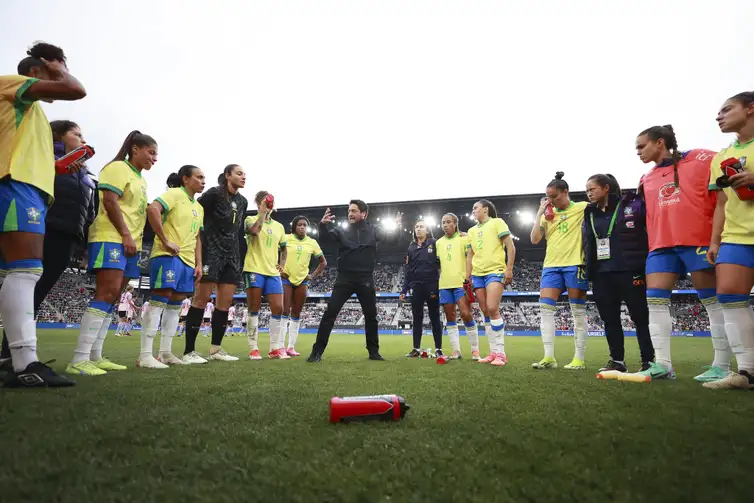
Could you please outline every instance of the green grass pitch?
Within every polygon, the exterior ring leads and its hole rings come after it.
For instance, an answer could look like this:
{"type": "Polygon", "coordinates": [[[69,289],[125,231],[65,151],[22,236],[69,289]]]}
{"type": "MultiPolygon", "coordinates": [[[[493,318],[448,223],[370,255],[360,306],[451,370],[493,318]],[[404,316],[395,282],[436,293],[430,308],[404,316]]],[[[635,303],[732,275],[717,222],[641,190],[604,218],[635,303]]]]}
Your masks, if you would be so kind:
{"type": "MultiPolygon", "coordinates": [[[[596,381],[594,372],[608,359],[605,339],[589,338],[587,350],[588,372],[534,371],[529,365],[542,356],[538,337],[507,337],[506,348],[511,363],[502,369],[463,360],[440,367],[432,360],[407,360],[402,357],[411,347],[409,336],[383,336],[381,350],[388,362],[368,362],[363,335],[334,335],[322,364],[307,364],[304,360],[251,362],[246,359],[246,337],[226,338],[225,349],[244,360],[157,371],[134,369],[140,339],[109,337],[105,350],[114,361],[132,366],[128,371],[95,378],[79,378],[76,388],[57,390],[0,390],[0,445],[5,458],[0,475],[1,502],[200,502],[253,501],[310,502],[432,501],[591,502],[728,502],[748,500],[751,494],[752,416],[754,395],[741,391],[707,391],[691,379],[712,356],[709,338],[673,338],[673,350],[678,380],[642,384],[596,381]],[[382,394],[401,393],[412,407],[404,420],[396,423],[328,424],[328,400],[333,396],[382,394]]],[[[41,358],[58,360],[52,366],[60,371],[70,359],[77,331],[40,331],[41,358]]],[[[572,338],[557,337],[555,354],[562,366],[572,357],[572,338]]],[[[635,369],[639,358],[634,338],[626,339],[630,368],[635,369]]],[[[307,355],[314,336],[302,335],[297,349],[307,355]]],[[[209,339],[199,337],[198,349],[206,353],[209,339]]],[[[175,353],[181,353],[183,339],[174,340],[175,353]]],[[[462,338],[463,350],[470,356],[466,339],[462,338]]]]}

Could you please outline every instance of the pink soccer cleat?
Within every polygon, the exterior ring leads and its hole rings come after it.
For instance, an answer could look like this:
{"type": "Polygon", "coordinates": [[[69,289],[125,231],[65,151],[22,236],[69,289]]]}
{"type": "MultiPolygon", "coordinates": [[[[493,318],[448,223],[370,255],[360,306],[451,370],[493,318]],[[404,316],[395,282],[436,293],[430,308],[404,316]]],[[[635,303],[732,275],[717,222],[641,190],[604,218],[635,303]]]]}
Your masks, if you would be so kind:
{"type": "Polygon", "coordinates": [[[290,359],[290,357],[287,353],[286,350],[281,348],[281,349],[274,350],[268,353],[268,357],[271,359],[290,359]]]}
{"type": "Polygon", "coordinates": [[[480,363],[490,363],[494,361],[496,359],[497,355],[494,353],[490,353],[488,356],[478,361],[480,363]]]}
{"type": "Polygon", "coordinates": [[[249,354],[249,360],[262,360],[261,352],[257,349],[253,349],[249,354]]]}
{"type": "Polygon", "coordinates": [[[291,357],[295,357],[300,356],[300,353],[296,352],[294,348],[292,347],[291,347],[286,350],[287,355],[291,357]]]}
{"type": "Polygon", "coordinates": [[[491,363],[492,366],[505,366],[507,363],[507,357],[505,353],[499,353],[501,354],[496,354],[496,357],[491,363]]]}

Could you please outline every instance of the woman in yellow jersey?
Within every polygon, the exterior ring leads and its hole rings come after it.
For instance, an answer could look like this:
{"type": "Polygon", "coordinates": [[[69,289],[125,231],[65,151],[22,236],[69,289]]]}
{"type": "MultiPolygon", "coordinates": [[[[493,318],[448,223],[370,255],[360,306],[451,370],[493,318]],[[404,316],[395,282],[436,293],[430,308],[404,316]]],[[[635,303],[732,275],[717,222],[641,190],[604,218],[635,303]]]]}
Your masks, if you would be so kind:
{"type": "Polygon", "coordinates": [[[709,262],[716,264],[716,285],[718,300],[723,308],[726,335],[738,365],[738,374],[732,373],[721,380],[704,383],[704,387],[716,389],[754,389],[754,321],[749,304],[750,294],[754,285],[754,189],[754,106],[754,92],[745,92],[733,96],[724,103],[716,119],[722,132],[736,134],[736,141],[716,155],[712,161],[709,188],[719,192],[713,220],[713,227],[708,256],[709,262]]]}
{"type": "MultiPolygon", "coordinates": [[[[244,224],[248,237],[248,248],[244,263],[244,281],[247,294],[247,302],[249,313],[259,313],[263,295],[270,306],[271,316],[269,331],[270,341],[270,350],[268,356],[273,359],[290,359],[283,346],[282,334],[283,290],[280,275],[286,265],[287,252],[285,231],[282,225],[271,218],[272,207],[267,200],[268,192],[259,190],[254,199],[259,211],[257,215],[247,217],[244,224]]],[[[250,350],[249,359],[254,360],[262,359],[258,347],[258,332],[250,331],[248,336],[250,350]]]]}
{"type": "Polygon", "coordinates": [[[444,311],[449,339],[453,353],[449,359],[460,359],[462,355],[460,345],[456,306],[460,312],[470,344],[472,353],[472,360],[479,360],[479,350],[478,333],[468,296],[465,294],[464,285],[466,281],[466,260],[471,245],[467,234],[461,235],[458,231],[458,217],[452,213],[448,213],[442,216],[442,228],[445,234],[435,242],[437,257],[440,267],[439,290],[439,299],[444,311]]]}
{"type": "Polygon", "coordinates": [[[504,324],[499,308],[504,286],[512,282],[515,253],[515,246],[507,224],[497,216],[496,208],[490,201],[482,199],[474,204],[472,212],[478,223],[467,232],[471,244],[467,258],[467,280],[472,281],[477,300],[485,318],[485,322],[489,321],[489,329],[486,328],[490,350],[489,355],[478,362],[482,363],[490,363],[495,366],[503,366],[508,362],[504,346],[504,324]]]}
{"type": "Polygon", "coordinates": [[[5,382],[6,387],[54,387],[75,385],[74,381],[59,375],[38,360],[36,352],[37,342],[34,318],[34,291],[43,269],[42,261],[47,208],[52,201],[55,174],[53,142],[50,125],[38,101],[75,100],[83,98],[87,93],[81,84],[67,72],[65,53],[59,47],[39,42],[27,52],[28,56],[18,63],[18,75],[0,75],[0,223],[0,282],[6,286],[0,290],[0,312],[9,342],[11,359],[0,358],[0,370],[9,370],[5,382]]]}
{"type": "Polygon", "coordinates": [[[97,215],[89,231],[88,260],[88,270],[96,274],[96,293],[82,319],[80,331],[72,362],[67,366],[66,373],[89,376],[106,374],[110,370],[126,370],[125,366],[116,364],[102,357],[102,349],[114,303],[128,283],[129,279],[139,278],[138,255],[141,248],[144,227],[146,222],[147,194],[147,184],[142,175],[142,171],[151,169],[157,158],[157,145],[154,138],[133,130],[127,137],[114,160],[103,168],[99,177],[98,189],[101,193],[97,215]]]}
{"type": "Polygon", "coordinates": [[[192,165],[183,165],[177,173],[172,173],[167,180],[168,190],[149,205],[147,212],[148,218],[155,235],[149,265],[151,296],[148,312],[144,314],[145,321],[141,333],[141,350],[137,365],[142,368],[164,369],[171,364],[189,364],[190,358],[179,359],[172,354],[172,340],[176,333],[183,300],[194,292],[194,283],[201,280],[203,267],[200,231],[203,226],[203,208],[195,197],[205,189],[205,178],[201,169],[192,165]],[[159,328],[160,334],[159,358],[155,359],[152,353],[153,340],[159,328]]]}
{"type": "Polygon", "coordinates": [[[561,294],[567,290],[574,322],[575,357],[565,368],[571,370],[585,370],[584,358],[587,336],[586,313],[586,293],[588,289],[588,282],[585,278],[584,266],[585,262],[582,247],[582,226],[587,202],[572,202],[569,197],[569,186],[563,178],[564,172],[557,172],[554,179],[547,185],[546,194],[538,211],[531,234],[531,242],[536,245],[545,237],[547,241],[546,253],[541,281],[540,299],[541,317],[541,330],[545,354],[542,360],[533,364],[532,368],[541,369],[558,368],[554,355],[555,321],[556,303],[561,294]]]}
{"type": "Polygon", "coordinates": [[[307,295],[309,281],[321,275],[328,264],[317,241],[307,235],[310,223],[305,216],[296,216],[293,220],[291,226],[292,233],[286,236],[287,248],[287,255],[292,259],[285,261],[285,267],[281,275],[284,293],[281,340],[282,344],[281,350],[285,351],[289,357],[300,356],[295,350],[295,343],[298,336],[300,325],[300,317],[307,295]],[[310,274],[309,270],[310,262],[312,257],[319,260],[317,268],[310,274]],[[288,344],[285,346],[285,338],[288,333],[288,344]]]}

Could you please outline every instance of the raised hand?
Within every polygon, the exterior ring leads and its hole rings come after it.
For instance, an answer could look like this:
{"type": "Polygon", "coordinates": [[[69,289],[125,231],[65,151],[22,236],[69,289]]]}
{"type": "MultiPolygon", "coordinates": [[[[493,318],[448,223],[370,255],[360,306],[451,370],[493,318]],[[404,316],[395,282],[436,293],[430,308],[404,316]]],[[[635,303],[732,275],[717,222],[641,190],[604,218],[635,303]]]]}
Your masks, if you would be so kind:
{"type": "Polygon", "coordinates": [[[321,221],[321,223],[325,224],[329,224],[335,220],[335,217],[331,212],[330,208],[327,208],[325,213],[321,221]]]}

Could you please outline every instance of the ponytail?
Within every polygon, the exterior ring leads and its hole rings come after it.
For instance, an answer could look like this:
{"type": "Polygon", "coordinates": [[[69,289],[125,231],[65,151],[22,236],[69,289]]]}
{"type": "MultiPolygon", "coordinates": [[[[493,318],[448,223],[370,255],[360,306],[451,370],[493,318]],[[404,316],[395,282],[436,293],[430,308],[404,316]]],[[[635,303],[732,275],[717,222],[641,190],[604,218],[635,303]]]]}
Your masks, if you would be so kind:
{"type": "Polygon", "coordinates": [[[680,186],[678,171],[678,163],[683,157],[682,153],[678,151],[678,144],[672,125],[669,124],[661,126],[653,126],[641,132],[639,136],[645,135],[650,138],[653,142],[658,142],[661,138],[664,142],[665,146],[671,154],[671,160],[673,161],[674,183],[676,187],[680,186]]]}
{"type": "Polygon", "coordinates": [[[155,140],[151,137],[142,133],[137,130],[133,130],[127,137],[112,162],[121,161],[125,161],[131,157],[131,149],[135,146],[143,147],[148,146],[153,146],[157,144],[155,140]]]}
{"type": "Polygon", "coordinates": [[[223,196],[226,200],[230,200],[230,193],[228,189],[228,184],[227,175],[232,174],[234,168],[239,166],[236,164],[230,164],[225,167],[223,171],[218,177],[218,186],[223,196]]]}
{"type": "Polygon", "coordinates": [[[180,168],[178,172],[170,174],[167,179],[166,183],[169,188],[177,188],[185,186],[184,178],[190,178],[197,167],[192,165],[185,165],[180,168]]]}

